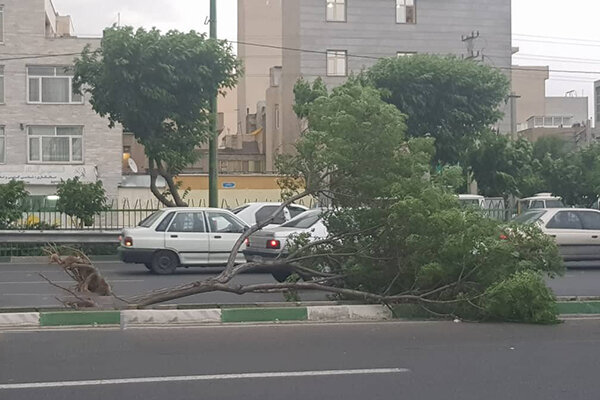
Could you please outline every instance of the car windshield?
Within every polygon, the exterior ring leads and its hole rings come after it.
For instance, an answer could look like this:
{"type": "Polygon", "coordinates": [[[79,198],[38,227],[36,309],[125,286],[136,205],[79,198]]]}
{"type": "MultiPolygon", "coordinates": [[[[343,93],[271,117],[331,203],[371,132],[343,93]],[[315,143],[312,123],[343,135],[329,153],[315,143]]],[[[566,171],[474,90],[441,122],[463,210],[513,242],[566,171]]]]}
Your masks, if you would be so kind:
{"type": "Polygon", "coordinates": [[[322,214],[323,213],[319,210],[311,212],[306,212],[297,217],[282,225],[282,227],[291,227],[303,229],[307,229],[314,225],[321,219],[322,214]]]}
{"type": "Polygon", "coordinates": [[[150,215],[139,223],[138,226],[147,228],[152,226],[164,213],[166,211],[162,210],[159,210],[150,215]]]}
{"type": "Polygon", "coordinates": [[[563,208],[565,207],[563,202],[560,200],[547,200],[546,203],[546,208],[563,208]]]}
{"type": "Polygon", "coordinates": [[[459,199],[460,203],[465,207],[479,207],[480,205],[480,201],[477,199],[459,199]]]}
{"type": "Polygon", "coordinates": [[[538,210],[536,211],[529,211],[522,214],[514,218],[512,221],[517,223],[524,224],[530,224],[534,223],[542,216],[547,212],[538,210]]]}

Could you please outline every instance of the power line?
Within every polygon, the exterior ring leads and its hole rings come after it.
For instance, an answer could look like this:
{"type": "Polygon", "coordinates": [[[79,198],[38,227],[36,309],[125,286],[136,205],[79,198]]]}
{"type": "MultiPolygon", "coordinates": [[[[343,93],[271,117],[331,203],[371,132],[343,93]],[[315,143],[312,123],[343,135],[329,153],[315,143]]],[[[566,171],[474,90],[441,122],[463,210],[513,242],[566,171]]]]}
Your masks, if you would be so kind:
{"type": "MultiPolygon", "coordinates": [[[[328,51],[302,49],[283,46],[272,45],[257,43],[237,41],[231,41],[231,43],[235,43],[241,45],[252,46],[264,48],[268,48],[287,51],[292,51],[313,54],[327,55],[328,51]]],[[[25,56],[0,58],[0,61],[7,61],[29,59],[33,59],[59,57],[80,55],[80,53],[64,53],[62,54],[42,54],[25,56]]],[[[589,74],[600,75],[600,71],[579,70],[557,69],[549,69],[550,72],[574,74],[589,74]]],[[[509,67],[496,67],[497,69],[515,71],[516,70],[545,72],[547,69],[537,68],[525,68],[522,66],[513,66],[509,67]]],[[[386,57],[382,57],[347,53],[347,58],[354,58],[374,60],[380,60],[386,57]]]]}
{"type": "Polygon", "coordinates": [[[585,39],[579,38],[560,37],[556,36],[531,35],[529,34],[519,34],[513,33],[513,36],[531,38],[536,38],[549,39],[556,40],[573,41],[577,42],[596,43],[600,43],[600,40],[585,39]]]}

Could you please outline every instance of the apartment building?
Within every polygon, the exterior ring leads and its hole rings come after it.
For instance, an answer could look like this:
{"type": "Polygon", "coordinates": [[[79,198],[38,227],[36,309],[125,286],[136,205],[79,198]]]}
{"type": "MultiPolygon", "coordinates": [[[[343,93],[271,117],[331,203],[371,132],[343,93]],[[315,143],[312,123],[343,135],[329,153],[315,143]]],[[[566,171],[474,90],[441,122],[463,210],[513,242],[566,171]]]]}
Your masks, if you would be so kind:
{"type": "Polygon", "coordinates": [[[588,98],[575,96],[572,92],[563,96],[546,96],[546,82],[549,78],[549,66],[524,66],[514,65],[512,69],[512,86],[515,97],[515,120],[517,124],[517,136],[524,137],[533,142],[540,138],[549,136],[562,138],[570,146],[584,146],[592,142],[591,121],[588,114],[588,98]]]}
{"type": "Polygon", "coordinates": [[[47,196],[55,193],[56,186],[61,180],[78,176],[84,181],[90,182],[101,180],[110,199],[117,199],[122,170],[122,129],[108,129],[108,121],[98,116],[92,109],[86,97],[72,92],[73,60],[86,45],[99,46],[99,40],[76,38],[70,17],[58,14],[50,0],[3,0],[0,4],[0,183],[5,183],[12,179],[25,181],[29,192],[34,196],[47,196]]]}
{"type": "MultiPolygon", "coordinates": [[[[346,81],[347,77],[373,65],[378,58],[410,55],[418,53],[464,56],[498,67],[509,75],[513,51],[511,44],[511,0],[268,0],[269,7],[280,7],[276,17],[272,9],[261,19],[253,15],[253,35],[258,43],[263,36],[274,42],[281,36],[281,63],[268,66],[270,70],[266,100],[266,128],[263,142],[266,155],[266,170],[272,170],[274,157],[283,152],[291,151],[300,134],[301,127],[292,110],[294,85],[300,76],[310,81],[320,76],[330,88],[346,81]]],[[[507,104],[503,109],[506,118],[497,126],[503,132],[511,132],[511,108],[507,104]]],[[[262,74],[266,73],[267,66],[263,66],[262,74]]],[[[259,74],[253,69],[253,76],[259,74]]]]}

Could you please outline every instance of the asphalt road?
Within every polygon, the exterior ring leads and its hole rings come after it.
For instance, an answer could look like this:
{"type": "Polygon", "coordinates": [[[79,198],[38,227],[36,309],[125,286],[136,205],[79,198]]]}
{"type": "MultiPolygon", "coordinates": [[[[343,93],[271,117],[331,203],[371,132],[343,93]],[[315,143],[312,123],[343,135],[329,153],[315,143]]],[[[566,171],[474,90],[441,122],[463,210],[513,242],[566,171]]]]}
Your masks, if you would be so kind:
{"type": "Polygon", "coordinates": [[[439,322],[307,325],[225,326],[161,329],[47,331],[0,332],[0,398],[4,400],[113,399],[175,400],[186,399],[342,399],[346,400],[385,399],[426,399],[488,400],[525,399],[532,400],[597,399],[600,392],[600,381],[597,377],[600,366],[600,320],[578,320],[555,326],[541,326],[439,322]]]}
{"type": "MultiPolygon", "coordinates": [[[[0,264],[0,308],[7,307],[62,306],[56,298],[66,295],[63,291],[50,285],[38,275],[42,273],[54,282],[63,286],[71,286],[72,282],[56,265],[34,264],[0,264]]],[[[118,263],[96,263],[104,275],[111,284],[115,292],[123,298],[147,292],[156,289],[208,278],[219,273],[220,268],[199,268],[179,269],[175,275],[159,276],[149,273],[144,266],[118,263]]],[[[600,269],[569,269],[565,276],[548,282],[558,296],[600,296],[600,269]]],[[[285,301],[282,294],[247,294],[243,296],[226,293],[208,293],[174,301],[171,303],[204,304],[230,304],[276,302],[285,301]]],[[[270,274],[260,273],[256,274],[244,274],[237,278],[239,282],[247,284],[256,283],[275,282],[270,274]]],[[[309,292],[300,294],[301,300],[308,301],[328,300],[325,294],[309,292]]]]}

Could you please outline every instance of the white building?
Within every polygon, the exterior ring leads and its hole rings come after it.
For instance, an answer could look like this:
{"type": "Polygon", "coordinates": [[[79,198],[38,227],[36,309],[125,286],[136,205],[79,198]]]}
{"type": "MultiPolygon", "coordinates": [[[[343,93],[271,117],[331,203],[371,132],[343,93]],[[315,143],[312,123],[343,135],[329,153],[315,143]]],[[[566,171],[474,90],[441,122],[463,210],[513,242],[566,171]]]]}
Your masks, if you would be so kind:
{"type": "Polygon", "coordinates": [[[98,116],[92,109],[87,99],[72,92],[73,61],[86,45],[99,46],[100,40],[75,38],[70,17],[57,15],[51,0],[3,0],[0,5],[0,183],[5,183],[12,179],[24,181],[30,193],[35,196],[46,196],[55,193],[56,185],[60,180],[80,176],[83,181],[91,182],[101,179],[110,199],[116,199],[122,171],[122,129],[108,129],[108,121],[98,116]]]}

